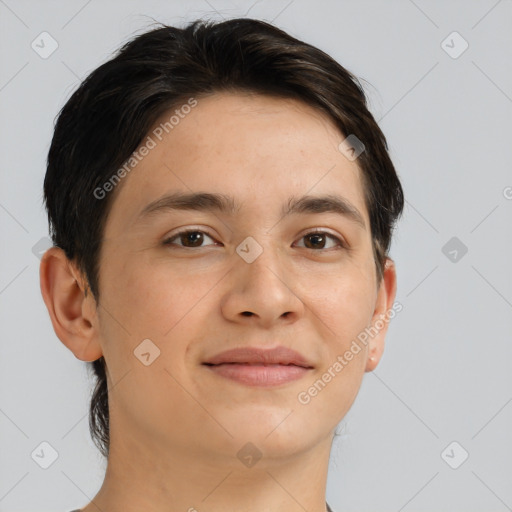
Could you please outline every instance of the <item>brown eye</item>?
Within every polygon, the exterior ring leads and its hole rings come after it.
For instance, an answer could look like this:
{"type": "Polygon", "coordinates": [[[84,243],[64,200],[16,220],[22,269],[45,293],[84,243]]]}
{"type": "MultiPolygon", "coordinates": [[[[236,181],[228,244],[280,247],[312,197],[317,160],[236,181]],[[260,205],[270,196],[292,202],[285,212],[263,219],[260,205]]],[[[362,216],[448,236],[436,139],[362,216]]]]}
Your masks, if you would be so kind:
{"type": "Polygon", "coordinates": [[[211,240],[213,239],[206,233],[202,231],[198,230],[186,230],[178,233],[169,238],[164,241],[164,245],[177,245],[178,247],[193,248],[200,248],[205,240],[205,237],[211,240]],[[180,244],[175,243],[176,240],[179,240],[180,244]]]}
{"type": "Polygon", "coordinates": [[[333,235],[329,234],[325,232],[317,231],[319,232],[312,232],[305,235],[301,238],[308,241],[304,245],[305,248],[315,250],[330,249],[334,247],[325,247],[329,240],[334,240],[339,248],[343,248],[344,244],[341,240],[333,235]]]}

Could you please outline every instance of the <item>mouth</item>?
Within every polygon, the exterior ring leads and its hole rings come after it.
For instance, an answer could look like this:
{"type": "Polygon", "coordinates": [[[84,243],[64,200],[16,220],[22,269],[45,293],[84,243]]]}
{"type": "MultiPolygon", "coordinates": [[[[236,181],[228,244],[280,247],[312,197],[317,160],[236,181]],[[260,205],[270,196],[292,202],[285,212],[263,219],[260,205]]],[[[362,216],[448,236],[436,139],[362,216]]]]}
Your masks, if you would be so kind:
{"type": "Polygon", "coordinates": [[[220,353],[202,364],[218,376],[249,386],[269,387],[282,385],[302,378],[314,368],[301,354],[285,347],[278,347],[273,349],[245,348],[235,349],[220,353]]]}

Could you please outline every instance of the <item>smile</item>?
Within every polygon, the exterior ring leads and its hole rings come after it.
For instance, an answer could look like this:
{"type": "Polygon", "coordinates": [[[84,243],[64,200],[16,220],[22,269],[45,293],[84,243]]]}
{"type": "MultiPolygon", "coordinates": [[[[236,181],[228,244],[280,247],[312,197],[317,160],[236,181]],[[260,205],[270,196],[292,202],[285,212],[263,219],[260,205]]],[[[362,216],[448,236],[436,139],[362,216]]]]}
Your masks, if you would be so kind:
{"type": "Polygon", "coordinates": [[[312,369],[294,365],[250,363],[223,363],[215,365],[206,365],[208,369],[220,376],[247,385],[252,386],[269,387],[276,386],[297,380],[304,376],[312,369]]]}

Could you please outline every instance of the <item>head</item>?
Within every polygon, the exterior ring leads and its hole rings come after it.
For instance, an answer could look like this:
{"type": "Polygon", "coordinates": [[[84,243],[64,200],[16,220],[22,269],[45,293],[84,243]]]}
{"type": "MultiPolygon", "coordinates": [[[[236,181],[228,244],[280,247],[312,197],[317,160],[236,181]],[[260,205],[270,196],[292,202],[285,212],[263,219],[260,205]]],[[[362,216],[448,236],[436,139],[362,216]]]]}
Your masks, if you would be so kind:
{"type": "Polygon", "coordinates": [[[354,402],[364,371],[371,371],[380,360],[396,285],[395,269],[389,253],[393,227],[403,208],[403,191],[388,152],[387,141],[368,109],[360,81],[325,53],[260,20],[234,19],[220,23],[197,21],[182,29],[164,25],[134,38],[84,80],[59,113],[48,157],[44,193],[53,245],[41,262],[41,287],[56,333],[78,358],[88,362],[96,380],[89,416],[91,434],[102,454],[109,455],[111,422],[129,420],[135,431],[155,444],[229,454],[233,444],[257,438],[265,447],[291,453],[326,439],[354,402]],[[311,366],[308,376],[275,388],[248,387],[212,374],[204,363],[220,351],[246,346],[273,347],[278,344],[293,348],[306,357],[311,366]],[[350,348],[362,333],[384,317],[384,325],[361,342],[359,351],[350,348]],[[294,412],[268,440],[267,435],[292,408],[294,412]],[[165,207],[165,196],[173,196],[175,208],[165,207]],[[326,384],[315,392],[307,389],[320,380],[326,384]],[[141,353],[149,354],[150,364],[143,364],[141,353]],[[197,442],[207,435],[208,448],[197,442]],[[184,229],[195,233],[176,235],[184,229]]]}

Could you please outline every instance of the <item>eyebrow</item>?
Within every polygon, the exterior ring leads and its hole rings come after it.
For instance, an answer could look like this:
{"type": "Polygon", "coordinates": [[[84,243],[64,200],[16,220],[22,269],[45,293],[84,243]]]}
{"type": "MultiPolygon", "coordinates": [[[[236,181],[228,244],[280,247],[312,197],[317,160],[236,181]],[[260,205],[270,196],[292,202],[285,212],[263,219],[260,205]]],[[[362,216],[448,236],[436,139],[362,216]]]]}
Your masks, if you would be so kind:
{"type": "MultiPolygon", "coordinates": [[[[241,206],[233,197],[219,193],[209,193],[203,192],[191,193],[175,192],[164,196],[146,205],[138,215],[137,221],[158,214],[179,210],[184,210],[221,213],[232,216],[239,214],[241,206]]],[[[344,197],[333,194],[318,196],[312,196],[308,195],[298,198],[294,196],[289,197],[282,210],[283,217],[298,214],[310,214],[335,213],[345,217],[363,229],[367,229],[364,218],[357,208],[344,197]]]]}

